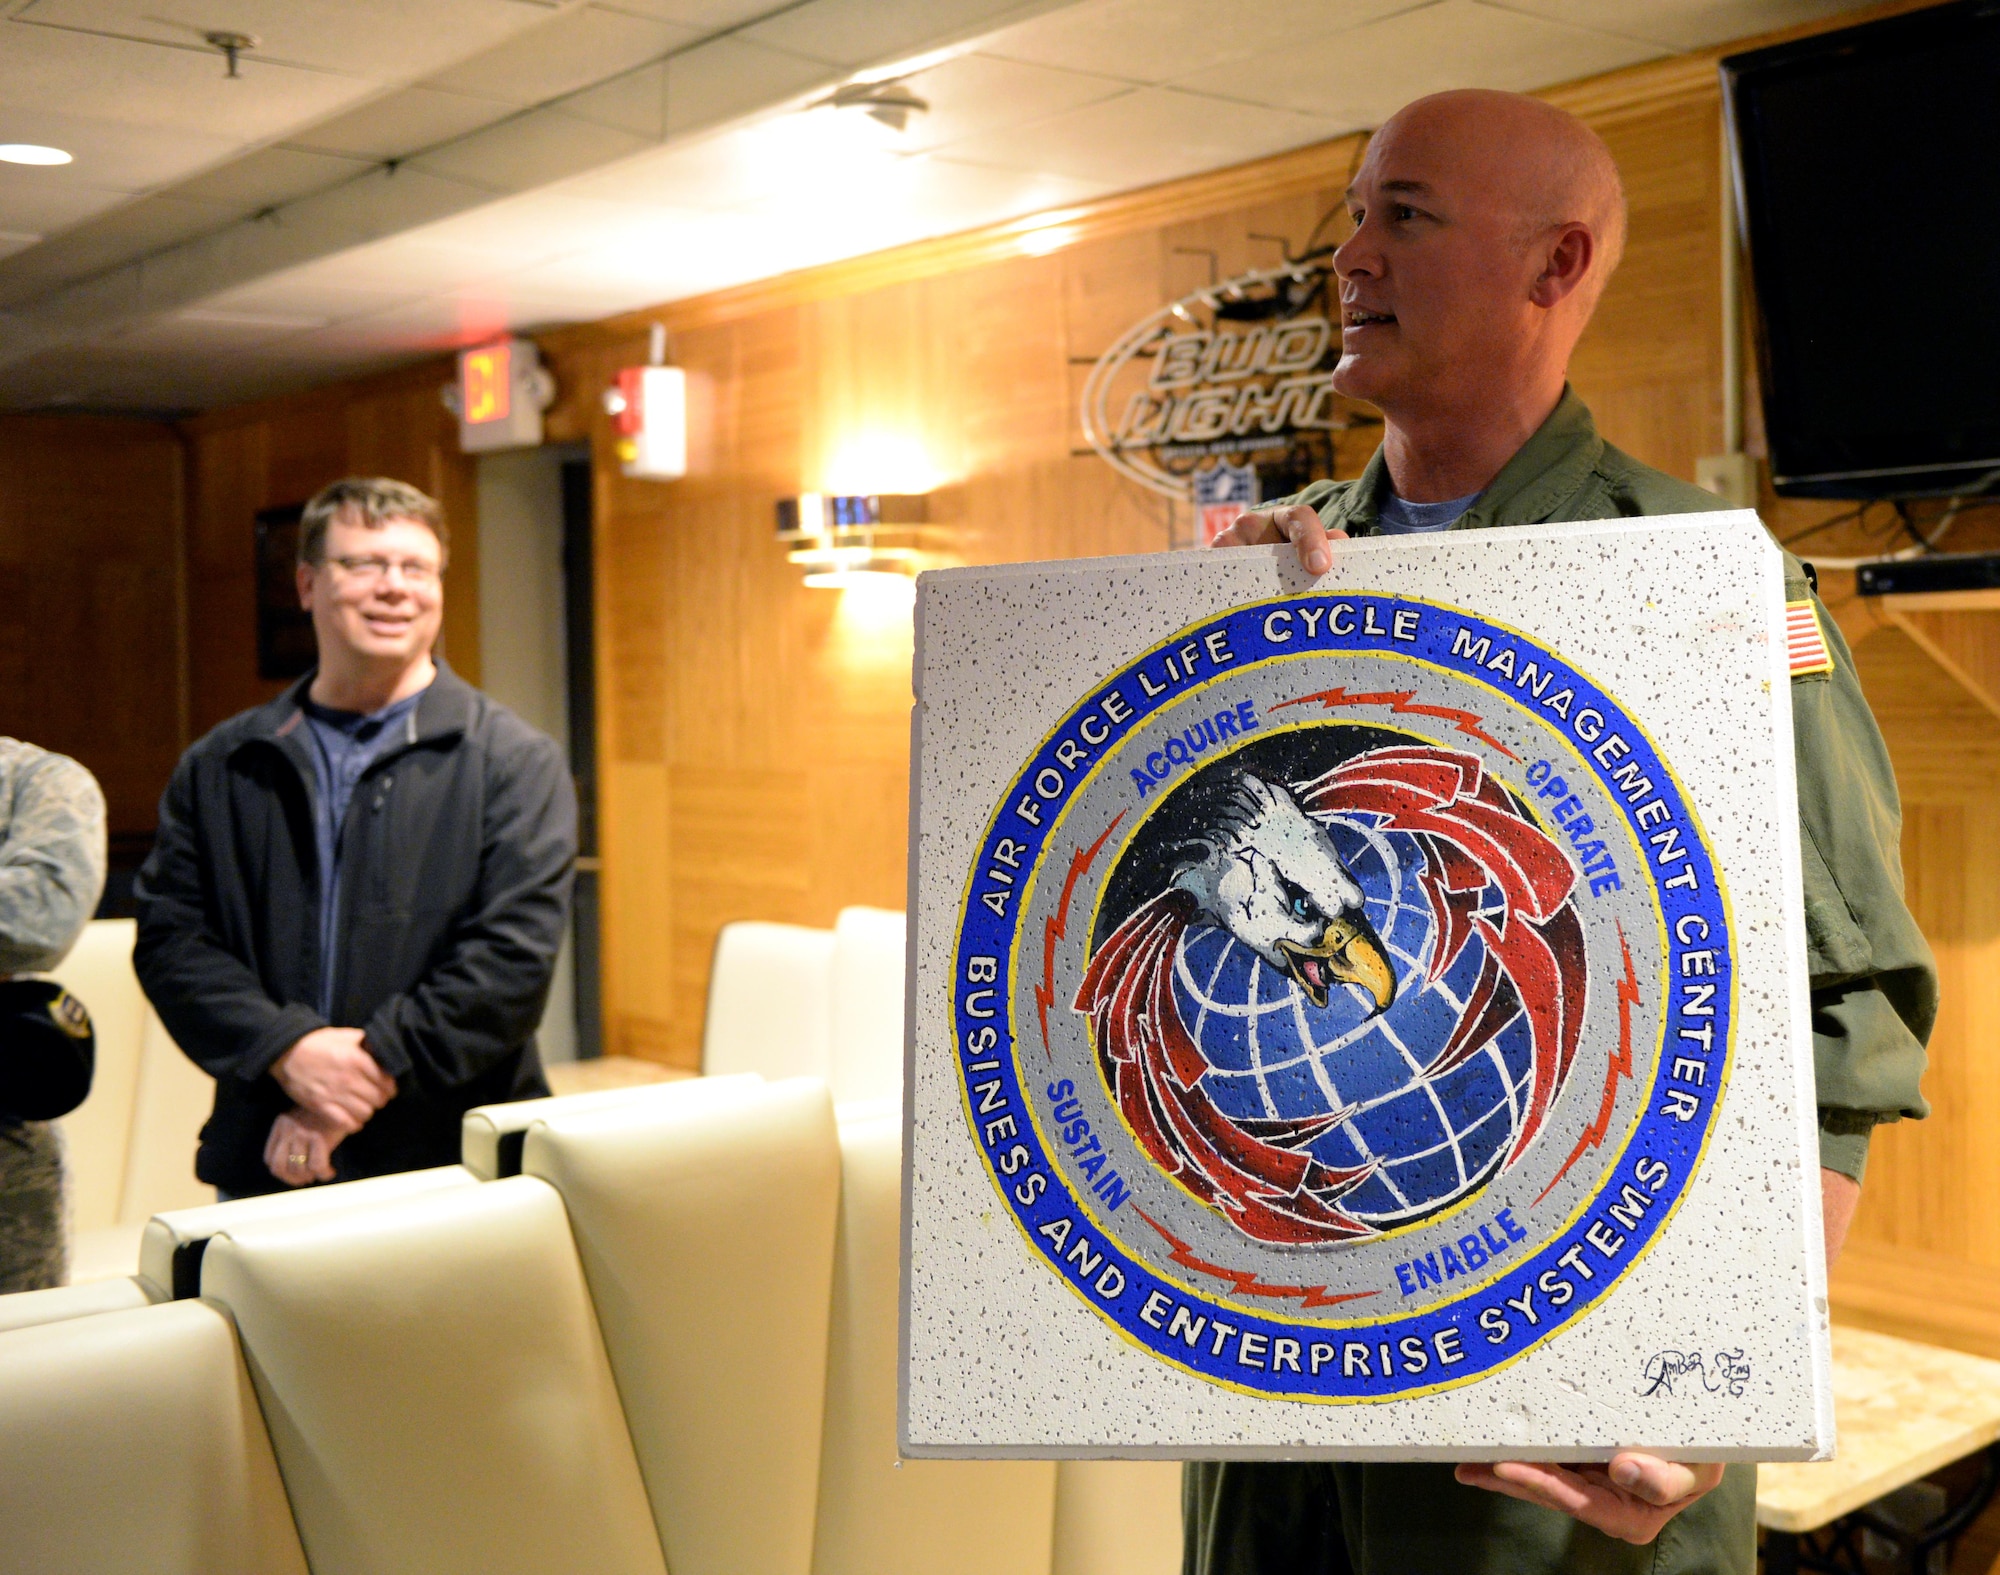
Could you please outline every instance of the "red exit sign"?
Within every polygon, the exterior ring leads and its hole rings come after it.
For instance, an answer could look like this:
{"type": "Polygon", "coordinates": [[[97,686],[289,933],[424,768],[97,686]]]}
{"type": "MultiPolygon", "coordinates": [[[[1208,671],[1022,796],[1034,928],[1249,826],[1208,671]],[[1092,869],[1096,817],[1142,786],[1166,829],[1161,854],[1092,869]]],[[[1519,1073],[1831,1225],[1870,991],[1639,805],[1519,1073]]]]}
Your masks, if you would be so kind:
{"type": "Polygon", "coordinates": [[[540,444],[543,434],[542,413],[553,397],[553,381],[541,365],[538,349],[529,339],[509,338],[462,351],[458,356],[456,382],[445,390],[447,405],[458,415],[461,450],[472,454],[540,444]]]}
{"type": "Polygon", "coordinates": [[[461,417],[466,424],[474,426],[506,421],[510,413],[512,401],[512,342],[504,341],[497,344],[463,352],[460,358],[459,373],[461,417]]]}

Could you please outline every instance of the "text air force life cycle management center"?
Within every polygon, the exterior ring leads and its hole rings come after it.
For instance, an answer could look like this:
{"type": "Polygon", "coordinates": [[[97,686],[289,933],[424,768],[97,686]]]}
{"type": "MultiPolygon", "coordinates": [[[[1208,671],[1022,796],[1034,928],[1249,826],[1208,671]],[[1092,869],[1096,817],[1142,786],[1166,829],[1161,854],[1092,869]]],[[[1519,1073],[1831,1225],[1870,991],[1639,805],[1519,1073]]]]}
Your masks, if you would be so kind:
{"type": "Polygon", "coordinates": [[[1639,1446],[1691,1458],[1808,1459],[1831,1448],[1832,1424],[1782,556],[1747,512],[1339,543],[1332,572],[1313,582],[1281,548],[946,571],[924,577],[918,597],[906,1161],[903,1445],[910,1455],[1264,1455],[1460,1459],[1548,1450],[1579,1459],[1639,1446]]]}

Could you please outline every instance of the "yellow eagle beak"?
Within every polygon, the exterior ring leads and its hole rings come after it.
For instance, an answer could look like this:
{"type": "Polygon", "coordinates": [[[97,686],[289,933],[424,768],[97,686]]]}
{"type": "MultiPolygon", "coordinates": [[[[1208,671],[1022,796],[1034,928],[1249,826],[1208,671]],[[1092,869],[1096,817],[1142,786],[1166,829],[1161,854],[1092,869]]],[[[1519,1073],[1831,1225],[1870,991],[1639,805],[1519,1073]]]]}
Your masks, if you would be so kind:
{"type": "Polygon", "coordinates": [[[1381,943],[1363,920],[1342,918],[1330,922],[1317,948],[1306,948],[1281,938],[1276,942],[1289,973],[1305,992],[1315,1007],[1325,1007],[1334,983],[1353,983],[1368,993],[1380,1013],[1395,1000],[1396,977],[1381,943]]]}

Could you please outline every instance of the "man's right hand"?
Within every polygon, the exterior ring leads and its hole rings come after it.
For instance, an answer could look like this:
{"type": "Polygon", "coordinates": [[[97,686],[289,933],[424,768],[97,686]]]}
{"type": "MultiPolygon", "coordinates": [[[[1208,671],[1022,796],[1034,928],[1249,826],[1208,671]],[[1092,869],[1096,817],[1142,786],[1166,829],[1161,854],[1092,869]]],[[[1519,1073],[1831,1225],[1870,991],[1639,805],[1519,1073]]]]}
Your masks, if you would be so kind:
{"type": "Polygon", "coordinates": [[[1328,542],[1332,539],[1346,539],[1348,533],[1339,530],[1329,531],[1313,508],[1301,503],[1271,510],[1247,512],[1241,515],[1211,543],[1215,547],[1237,547],[1289,541],[1296,547],[1301,565],[1315,577],[1331,568],[1332,556],[1328,542]]]}
{"type": "Polygon", "coordinates": [[[306,1034],[272,1064],[271,1072],[287,1094],[300,1106],[343,1133],[356,1132],[396,1094],[396,1085],[364,1047],[361,1029],[325,1027],[306,1034]]]}

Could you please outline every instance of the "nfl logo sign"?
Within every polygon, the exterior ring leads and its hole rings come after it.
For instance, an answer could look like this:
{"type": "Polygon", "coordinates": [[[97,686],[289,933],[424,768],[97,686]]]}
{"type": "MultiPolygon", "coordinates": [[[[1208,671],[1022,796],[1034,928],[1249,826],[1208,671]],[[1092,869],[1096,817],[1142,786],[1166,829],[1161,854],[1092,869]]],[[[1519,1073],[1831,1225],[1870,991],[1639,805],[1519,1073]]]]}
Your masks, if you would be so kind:
{"type": "Polygon", "coordinates": [[[1751,515],[1537,528],[1479,538],[1344,544],[1332,574],[1312,583],[1278,550],[927,575],[920,588],[913,866],[904,1447],[910,1454],[1240,1454],[1469,1458],[1558,1449],[1569,1459],[1646,1446],[1695,1458],[1806,1458],[1831,1443],[1823,1273],[1813,1236],[1813,1118],[1787,690],[1788,649],[1778,556],[1751,515]],[[1647,1374],[1693,1353],[1706,1377],[1669,1403],[1647,1374]]]}
{"type": "Polygon", "coordinates": [[[1249,464],[1235,465],[1220,460],[1195,473],[1192,479],[1192,490],[1199,521],[1198,545],[1208,547],[1246,510],[1254,507],[1259,500],[1259,485],[1255,467],[1249,464]]]}

